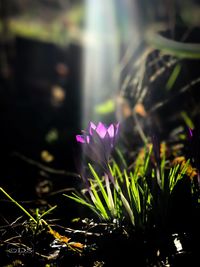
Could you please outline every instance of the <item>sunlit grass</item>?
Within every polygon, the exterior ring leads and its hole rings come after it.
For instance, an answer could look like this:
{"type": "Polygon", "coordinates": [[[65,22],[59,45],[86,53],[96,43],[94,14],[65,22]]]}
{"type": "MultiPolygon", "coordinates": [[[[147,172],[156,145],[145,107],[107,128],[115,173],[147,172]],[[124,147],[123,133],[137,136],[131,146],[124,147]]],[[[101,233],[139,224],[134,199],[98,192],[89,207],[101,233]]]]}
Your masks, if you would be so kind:
{"type": "Polygon", "coordinates": [[[115,221],[120,225],[124,223],[127,224],[132,225],[133,229],[145,229],[150,223],[150,218],[153,213],[155,217],[161,214],[165,217],[166,209],[166,204],[170,201],[172,193],[174,194],[176,186],[184,178],[190,179],[191,173],[191,168],[190,160],[179,162],[174,161],[173,165],[166,157],[166,145],[162,143],[160,155],[160,162],[157,162],[154,156],[153,147],[151,144],[144,147],[139,153],[131,167],[127,167],[124,163],[121,168],[112,158],[109,167],[109,171],[100,177],[93,165],[89,164],[88,185],[80,194],[74,193],[65,196],[90,209],[96,214],[101,221],[111,222],[115,221]],[[154,204],[159,202],[159,206],[154,204]],[[112,175],[112,179],[108,178],[112,175]]]}

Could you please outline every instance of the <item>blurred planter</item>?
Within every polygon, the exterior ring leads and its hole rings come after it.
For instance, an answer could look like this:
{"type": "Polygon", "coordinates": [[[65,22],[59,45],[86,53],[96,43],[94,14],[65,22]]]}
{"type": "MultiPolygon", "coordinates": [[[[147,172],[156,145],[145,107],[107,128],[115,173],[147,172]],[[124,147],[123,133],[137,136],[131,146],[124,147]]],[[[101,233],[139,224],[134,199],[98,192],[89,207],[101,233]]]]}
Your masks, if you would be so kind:
{"type": "Polygon", "coordinates": [[[149,139],[149,136],[156,135],[158,139],[167,141],[173,138],[173,141],[180,141],[178,134],[183,132],[188,126],[184,116],[189,117],[196,127],[200,122],[199,109],[200,97],[199,88],[200,80],[199,76],[200,60],[200,28],[196,27],[191,30],[185,27],[176,26],[173,33],[166,26],[158,29],[154,25],[146,34],[146,47],[143,49],[145,56],[141,52],[135,55],[139,60],[143,60],[143,64],[133,67],[133,56],[130,58],[123,75],[121,85],[125,84],[126,80],[130,75],[130,82],[126,86],[122,93],[125,102],[129,109],[129,115],[122,117],[122,129],[124,136],[123,140],[128,150],[132,147],[138,147],[144,143],[144,136],[149,139]],[[137,74],[142,72],[142,78],[137,74]],[[143,130],[139,132],[137,129],[138,127],[143,130]],[[131,83],[135,80],[135,84],[131,83]]]}
{"type": "Polygon", "coordinates": [[[191,29],[191,28],[176,26],[173,30],[167,29],[161,26],[156,29],[156,26],[152,26],[152,27],[148,32],[147,30],[146,38],[147,42],[155,48],[166,54],[184,59],[194,59],[199,60],[200,58],[200,36],[199,38],[200,29],[199,27],[195,27],[191,29]]]}
{"type": "MultiPolygon", "coordinates": [[[[200,96],[198,88],[199,84],[200,51],[200,28],[193,28],[192,30],[184,27],[179,27],[175,27],[173,32],[170,30],[161,30],[157,32],[150,32],[149,35],[150,39],[147,38],[151,48],[155,49],[154,53],[154,57],[158,56],[166,63],[164,65],[160,60],[160,66],[154,71],[153,67],[149,69],[150,76],[147,75],[148,79],[149,90],[152,92],[149,95],[149,108],[152,114],[157,122],[157,128],[162,129],[163,135],[168,136],[163,132],[170,133],[167,131],[175,129],[179,125],[185,125],[182,115],[182,111],[184,111],[192,121],[199,118],[199,112],[195,111],[200,101],[200,96]],[[174,77],[174,81],[172,82],[172,77],[174,77]],[[155,75],[154,79],[151,77],[155,75]]],[[[150,61],[153,54],[146,60],[150,61]]]]}

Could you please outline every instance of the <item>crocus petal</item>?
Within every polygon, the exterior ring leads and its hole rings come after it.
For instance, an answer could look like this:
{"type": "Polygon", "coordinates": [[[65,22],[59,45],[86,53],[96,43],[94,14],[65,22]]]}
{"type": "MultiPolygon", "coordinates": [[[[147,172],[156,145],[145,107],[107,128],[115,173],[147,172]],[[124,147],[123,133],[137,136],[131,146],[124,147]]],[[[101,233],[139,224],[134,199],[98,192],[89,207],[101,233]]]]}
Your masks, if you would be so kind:
{"type": "Polygon", "coordinates": [[[109,137],[113,138],[114,136],[114,126],[115,125],[111,124],[108,129],[107,131],[109,135],[109,137]]]}
{"type": "Polygon", "coordinates": [[[107,127],[106,125],[101,122],[99,122],[97,126],[92,122],[90,122],[86,130],[82,131],[83,135],[77,135],[76,138],[77,141],[84,144],[83,146],[84,152],[88,157],[94,161],[98,162],[103,166],[105,167],[109,159],[109,157],[114,146],[116,142],[117,137],[119,128],[119,123],[115,124],[111,124],[107,127]]]}
{"type": "Polygon", "coordinates": [[[191,138],[193,135],[193,129],[189,128],[189,134],[191,138]]]}
{"type": "Polygon", "coordinates": [[[96,128],[96,125],[92,122],[90,122],[89,125],[89,134],[92,135],[93,134],[93,130],[97,129],[96,128]]]}
{"type": "Polygon", "coordinates": [[[115,136],[118,134],[120,123],[117,123],[115,126],[115,136]]]}
{"type": "Polygon", "coordinates": [[[105,136],[107,132],[107,128],[105,127],[103,123],[99,122],[96,128],[96,131],[101,138],[103,139],[105,136]]]}
{"type": "Polygon", "coordinates": [[[88,136],[86,136],[86,141],[89,145],[90,141],[90,137],[88,136]]]}
{"type": "Polygon", "coordinates": [[[76,138],[77,142],[84,143],[85,143],[85,141],[82,135],[76,135],[76,138]]]}

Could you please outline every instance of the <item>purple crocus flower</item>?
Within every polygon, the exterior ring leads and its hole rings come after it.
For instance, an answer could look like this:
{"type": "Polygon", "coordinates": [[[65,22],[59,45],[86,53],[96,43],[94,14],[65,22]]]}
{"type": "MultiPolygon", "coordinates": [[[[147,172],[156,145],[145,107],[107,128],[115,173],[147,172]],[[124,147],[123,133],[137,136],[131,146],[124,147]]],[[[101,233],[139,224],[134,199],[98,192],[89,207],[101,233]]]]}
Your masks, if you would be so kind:
{"type": "Polygon", "coordinates": [[[96,125],[92,122],[90,122],[88,127],[86,131],[85,132],[84,130],[82,135],[76,135],[76,139],[78,142],[83,144],[83,150],[86,155],[91,159],[99,163],[103,166],[107,165],[111,152],[116,142],[117,137],[119,129],[119,123],[115,124],[112,124],[107,127],[106,125],[101,122],[100,122],[96,125]]]}

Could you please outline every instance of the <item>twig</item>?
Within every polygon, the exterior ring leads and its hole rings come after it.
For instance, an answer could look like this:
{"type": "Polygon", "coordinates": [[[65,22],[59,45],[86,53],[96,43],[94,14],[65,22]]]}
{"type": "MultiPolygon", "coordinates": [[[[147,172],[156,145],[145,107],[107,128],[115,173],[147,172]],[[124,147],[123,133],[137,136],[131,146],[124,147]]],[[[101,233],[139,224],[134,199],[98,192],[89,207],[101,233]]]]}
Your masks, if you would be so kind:
{"type": "Polygon", "coordinates": [[[27,157],[17,152],[14,152],[13,155],[16,156],[26,162],[43,170],[49,173],[62,175],[67,176],[72,176],[76,178],[79,178],[82,177],[78,174],[73,172],[68,172],[64,170],[57,170],[53,168],[48,167],[42,164],[27,157]]]}
{"type": "Polygon", "coordinates": [[[89,232],[86,230],[77,230],[70,228],[65,228],[65,231],[69,233],[77,234],[77,233],[86,235],[87,236],[102,236],[100,235],[102,234],[93,232],[89,232]]]}

